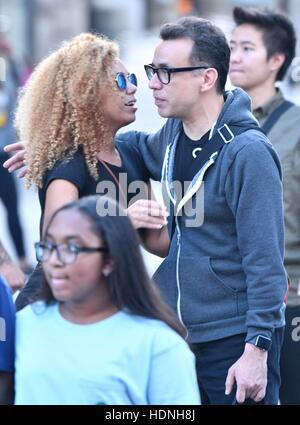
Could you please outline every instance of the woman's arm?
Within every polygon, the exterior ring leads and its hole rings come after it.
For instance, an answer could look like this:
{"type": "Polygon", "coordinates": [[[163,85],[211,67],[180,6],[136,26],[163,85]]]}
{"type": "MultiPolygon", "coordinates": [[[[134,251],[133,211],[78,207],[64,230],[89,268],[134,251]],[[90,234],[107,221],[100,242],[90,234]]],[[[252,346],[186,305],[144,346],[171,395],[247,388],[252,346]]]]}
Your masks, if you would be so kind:
{"type": "Polygon", "coordinates": [[[170,241],[167,227],[165,224],[162,229],[158,230],[152,229],[143,229],[139,232],[143,247],[149,252],[158,256],[162,258],[166,257],[168,253],[170,241]]]}
{"type": "Polygon", "coordinates": [[[140,236],[143,247],[148,251],[153,254],[163,257],[167,256],[170,241],[166,224],[167,224],[167,211],[165,206],[160,204],[154,199],[154,195],[152,194],[152,200],[143,199],[137,201],[127,208],[127,213],[135,228],[137,229],[140,236]]]}
{"type": "Polygon", "coordinates": [[[51,217],[55,211],[64,205],[70,202],[77,200],[79,197],[79,193],[77,187],[72,183],[66,180],[60,179],[54,179],[49,185],[46,191],[46,198],[44,215],[43,228],[43,232],[47,225],[51,217]]]}

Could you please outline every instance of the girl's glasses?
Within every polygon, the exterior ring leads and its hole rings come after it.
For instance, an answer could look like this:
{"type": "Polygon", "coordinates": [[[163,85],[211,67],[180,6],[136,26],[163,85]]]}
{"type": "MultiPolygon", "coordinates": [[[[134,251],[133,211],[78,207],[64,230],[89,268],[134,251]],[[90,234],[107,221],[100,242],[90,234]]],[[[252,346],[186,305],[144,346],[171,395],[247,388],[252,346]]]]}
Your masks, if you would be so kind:
{"type": "Polygon", "coordinates": [[[37,261],[42,262],[47,262],[50,258],[52,251],[56,249],[57,256],[61,263],[68,265],[74,263],[79,253],[109,252],[107,247],[86,247],[78,246],[74,244],[70,243],[64,244],[54,244],[50,242],[45,242],[41,241],[34,244],[35,248],[36,257],[37,261]]]}

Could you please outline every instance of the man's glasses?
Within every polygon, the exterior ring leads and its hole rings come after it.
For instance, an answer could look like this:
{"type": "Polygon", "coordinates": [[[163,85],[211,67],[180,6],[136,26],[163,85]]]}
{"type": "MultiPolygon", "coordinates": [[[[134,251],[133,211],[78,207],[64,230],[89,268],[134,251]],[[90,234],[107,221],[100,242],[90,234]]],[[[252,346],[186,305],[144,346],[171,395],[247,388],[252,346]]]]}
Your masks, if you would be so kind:
{"type": "Polygon", "coordinates": [[[158,78],[161,83],[166,85],[170,83],[170,78],[172,73],[184,72],[191,71],[199,69],[206,69],[210,68],[210,66],[206,66],[184,67],[175,68],[161,67],[156,67],[151,64],[147,65],[143,65],[147,76],[150,81],[154,75],[156,73],[158,78]]]}
{"type": "Polygon", "coordinates": [[[115,80],[119,89],[124,92],[127,88],[127,79],[133,85],[137,87],[137,78],[135,74],[133,73],[132,73],[126,75],[122,72],[118,72],[115,77],[115,80]]]}
{"type": "Polygon", "coordinates": [[[65,265],[68,265],[74,263],[79,253],[109,252],[107,247],[86,247],[78,246],[74,244],[70,243],[62,244],[54,244],[50,242],[45,242],[41,241],[34,244],[35,248],[36,258],[38,262],[47,262],[50,258],[51,254],[55,249],[57,254],[59,261],[65,265]]]}

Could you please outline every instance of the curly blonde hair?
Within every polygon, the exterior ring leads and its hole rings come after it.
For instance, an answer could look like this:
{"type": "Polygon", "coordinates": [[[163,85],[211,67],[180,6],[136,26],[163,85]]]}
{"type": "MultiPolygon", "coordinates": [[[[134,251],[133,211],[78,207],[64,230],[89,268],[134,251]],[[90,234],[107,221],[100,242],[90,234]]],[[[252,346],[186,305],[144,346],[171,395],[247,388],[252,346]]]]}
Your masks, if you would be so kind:
{"type": "Polygon", "coordinates": [[[51,54],[38,65],[20,94],[15,123],[20,138],[27,141],[25,159],[28,167],[26,176],[27,180],[27,187],[34,185],[41,188],[45,171],[52,168],[57,159],[70,160],[79,147],[82,146],[86,162],[92,176],[97,180],[97,153],[104,142],[105,125],[101,111],[101,99],[103,91],[109,87],[114,91],[113,68],[118,56],[118,48],[116,44],[105,37],[84,33],[67,42],[58,50],[51,54]]]}

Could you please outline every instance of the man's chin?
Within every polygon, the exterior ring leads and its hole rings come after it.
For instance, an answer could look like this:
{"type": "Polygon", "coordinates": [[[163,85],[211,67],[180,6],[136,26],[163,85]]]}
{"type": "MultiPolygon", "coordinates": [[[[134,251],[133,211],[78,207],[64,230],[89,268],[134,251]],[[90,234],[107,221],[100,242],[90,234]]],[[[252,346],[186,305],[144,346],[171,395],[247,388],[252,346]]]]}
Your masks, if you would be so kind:
{"type": "Polygon", "coordinates": [[[173,114],[169,112],[165,109],[161,108],[157,108],[157,111],[159,115],[163,118],[174,118],[173,114]]]}
{"type": "Polygon", "coordinates": [[[233,86],[243,88],[244,84],[243,85],[243,80],[238,78],[232,77],[229,75],[230,82],[233,86]]]}

